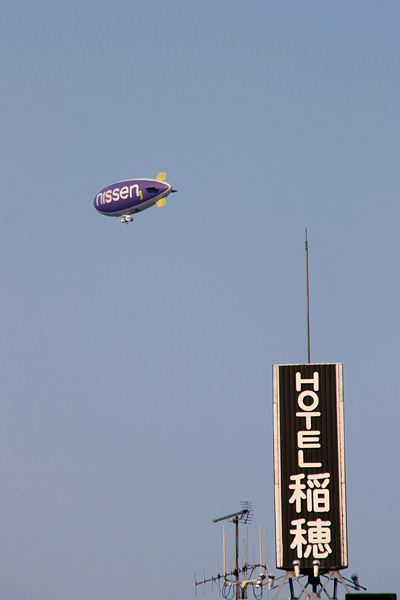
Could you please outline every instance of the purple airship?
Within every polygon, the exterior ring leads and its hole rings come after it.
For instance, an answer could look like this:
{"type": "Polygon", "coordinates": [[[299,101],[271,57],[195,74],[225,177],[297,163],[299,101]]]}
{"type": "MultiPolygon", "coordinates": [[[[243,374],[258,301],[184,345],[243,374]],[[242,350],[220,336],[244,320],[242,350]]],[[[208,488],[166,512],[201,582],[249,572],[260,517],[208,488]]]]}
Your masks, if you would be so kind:
{"type": "Polygon", "coordinates": [[[93,203],[94,207],[99,213],[109,216],[121,216],[121,223],[128,223],[133,220],[132,214],[142,211],[155,204],[159,207],[164,206],[166,197],[171,193],[175,191],[170,184],[166,182],[166,173],[159,172],[156,179],[134,179],[117,182],[110,185],[102,189],[95,197],[93,203]]]}

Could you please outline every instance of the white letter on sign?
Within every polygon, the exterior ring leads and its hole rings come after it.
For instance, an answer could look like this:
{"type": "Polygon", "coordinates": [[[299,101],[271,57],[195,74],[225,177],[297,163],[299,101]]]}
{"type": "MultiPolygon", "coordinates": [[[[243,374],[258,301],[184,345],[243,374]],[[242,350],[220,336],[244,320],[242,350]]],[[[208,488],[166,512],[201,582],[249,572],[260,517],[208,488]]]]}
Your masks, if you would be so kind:
{"type": "Polygon", "coordinates": [[[308,431],[298,431],[298,448],[320,448],[321,446],[319,441],[319,437],[321,432],[316,430],[312,430],[308,431]]]}
{"type": "Polygon", "coordinates": [[[313,373],[313,378],[311,379],[303,379],[301,378],[301,374],[300,372],[296,372],[296,391],[301,391],[301,386],[304,384],[313,384],[314,391],[319,391],[319,375],[318,371],[313,373]]]}

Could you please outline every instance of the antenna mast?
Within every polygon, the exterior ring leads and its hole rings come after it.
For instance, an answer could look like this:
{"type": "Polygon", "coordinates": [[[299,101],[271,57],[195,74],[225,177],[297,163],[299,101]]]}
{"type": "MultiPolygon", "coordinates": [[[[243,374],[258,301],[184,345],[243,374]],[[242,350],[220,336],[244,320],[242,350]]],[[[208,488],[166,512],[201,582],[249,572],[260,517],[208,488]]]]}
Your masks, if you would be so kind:
{"type": "Polygon", "coordinates": [[[211,584],[216,583],[220,593],[225,600],[242,600],[248,598],[248,588],[252,589],[255,600],[262,600],[264,581],[266,577],[267,565],[261,562],[262,558],[261,547],[262,547],[261,532],[260,527],[260,564],[249,564],[248,559],[248,544],[244,543],[243,556],[242,558],[243,562],[241,567],[239,560],[239,523],[247,524],[251,522],[253,513],[252,503],[246,501],[241,502],[242,510],[224,516],[213,520],[216,523],[226,520],[235,525],[235,566],[227,572],[225,564],[226,558],[226,551],[225,528],[223,526],[223,576],[219,572],[216,576],[211,573],[211,577],[206,578],[203,571],[203,579],[198,581],[195,573],[195,590],[197,596],[197,586],[203,585],[203,591],[206,583],[211,582],[211,584]]]}
{"type": "Polygon", "coordinates": [[[309,306],[309,282],[308,259],[308,246],[307,233],[307,229],[305,229],[305,256],[306,278],[306,301],[307,323],[307,362],[309,363],[311,362],[310,357],[310,329],[309,306]]]}

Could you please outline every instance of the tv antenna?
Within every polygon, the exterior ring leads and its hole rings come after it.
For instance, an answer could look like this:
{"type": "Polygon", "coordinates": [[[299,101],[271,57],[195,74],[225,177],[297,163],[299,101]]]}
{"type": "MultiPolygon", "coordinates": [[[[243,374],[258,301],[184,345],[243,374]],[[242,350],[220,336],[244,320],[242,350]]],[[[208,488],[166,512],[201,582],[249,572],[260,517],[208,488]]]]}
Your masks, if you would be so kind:
{"type": "Polygon", "coordinates": [[[206,578],[203,570],[203,579],[198,581],[195,574],[195,591],[197,596],[197,587],[203,584],[203,590],[205,594],[205,585],[210,582],[213,590],[214,582],[219,590],[219,594],[226,600],[239,600],[247,599],[248,595],[248,587],[252,588],[253,595],[256,600],[261,600],[263,593],[263,585],[266,578],[267,566],[267,549],[265,543],[265,559],[263,564],[262,559],[262,542],[261,525],[259,529],[259,562],[256,563],[253,550],[253,561],[251,564],[248,557],[248,542],[243,541],[242,563],[240,567],[239,542],[239,523],[247,525],[251,523],[253,515],[253,508],[251,503],[247,501],[241,501],[242,510],[217,518],[213,520],[214,524],[225,520],[235,525],[235,565],[234,569],[230,568],[227,572],[226,563],[226,545],[225,526],[223,526],[223,575],[219,571],[219,561],[218,564],[218,574],[214,576],[211,569],[211,576],[206,578]]]}

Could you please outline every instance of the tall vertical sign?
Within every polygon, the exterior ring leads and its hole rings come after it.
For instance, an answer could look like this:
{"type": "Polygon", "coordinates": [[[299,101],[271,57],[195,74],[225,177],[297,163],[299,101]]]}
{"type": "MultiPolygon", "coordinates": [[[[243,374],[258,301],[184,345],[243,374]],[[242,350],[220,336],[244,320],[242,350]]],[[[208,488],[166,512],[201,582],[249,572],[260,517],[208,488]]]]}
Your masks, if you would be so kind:
{"type": "Polygon", "coordinates": [[[320,570],[337,570],[347,567],[347,544],[344,447],[343,375],[341,363],[324,364],[273,365],[274,449],[275,516],[276,530],[276,553],[277,567],[287,570],[293,570],[293,561],[299,560],[302,573],[311,570],[316,559],[320,562],[320,570]]]}

